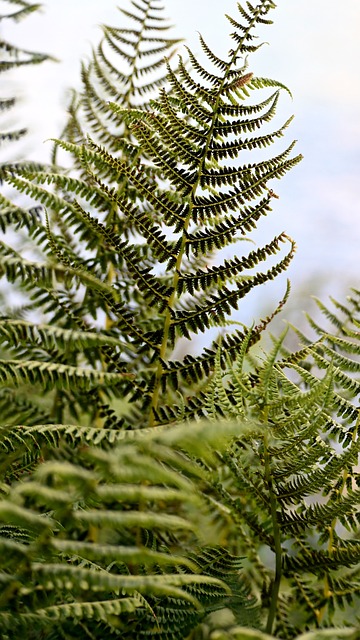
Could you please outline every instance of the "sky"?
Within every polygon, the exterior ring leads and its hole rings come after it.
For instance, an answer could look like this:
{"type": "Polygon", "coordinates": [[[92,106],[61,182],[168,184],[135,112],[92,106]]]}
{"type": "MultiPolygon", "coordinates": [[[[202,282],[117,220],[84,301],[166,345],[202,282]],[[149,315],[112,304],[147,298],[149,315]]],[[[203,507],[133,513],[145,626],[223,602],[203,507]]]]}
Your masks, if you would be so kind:
{"type": "MultiPolygon", "coordinates": [[[[320,288],[325,297],[335,289],[344,297],[347,293],[347,285],[359,288],[360,242],[360,58],[360,1],[354,0],[278,0],[276,10],[272,12],[273,25],[258,30],[259,40],[268,42],[249,59],[249,71],[279,80],[291,88],[293,100],[284,94],[279,111],[279,123],[292,114],[296,115],[283,144],[297,138],[297,152],[302,153],[305,160],[274,186],[280,198],[274,201],[274,212],[264,225],[269,238],[284,230],[296,240],[298,247],[297,255],[288,273],[295,290],[317,294],[320,288]]],[[[46,140],[60,134],[69,87],[79,87],[80,59],[88,58],[92,43],[96,45],[101,35],[97,25],[104,23],[117,27],[125,23],[116,6],[130,7],[130,0],[46,0],[41,11],[14,25],[0,25],[2,37],[33,50],[44,51],[57,57],[60,61],[12,74],[9,89],[22,94],[22,119],[33,133],[28,138],[27,145],[32,157],[47,159],[50,145],[46,140]]],[[[200,51],[196,32],[201,32],[207,42],[221,58],[232,46],[229,36],[231,26],[224,16],[225,12],[238,18],[237,0],[163,0],[166,14],[174,26],[173,35],[185,38],[194,52],[200,51]]]]}

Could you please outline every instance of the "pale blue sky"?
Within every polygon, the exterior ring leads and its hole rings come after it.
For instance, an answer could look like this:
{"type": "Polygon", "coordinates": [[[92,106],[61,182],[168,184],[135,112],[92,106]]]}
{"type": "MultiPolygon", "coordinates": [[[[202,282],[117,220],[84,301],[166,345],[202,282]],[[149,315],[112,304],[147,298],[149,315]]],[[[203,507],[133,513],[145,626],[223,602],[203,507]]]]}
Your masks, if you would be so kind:
{"type": "MultiPolygon", "coordinates": [[[[273,25],[264,29],[259,36],[269,43],[250,59],[249,69],[259,75],[277,78],[291,88],[294,98],[292,102],[284,95],[281,110],[281,119],[295,113],[295,120],[289,131],[288,140],[298,138],[298,151],[305,155],[302,164],[285,177],[275,188],[281,199],[274,201],[274,213],[268,221],[269,236],[285,230],[297,240],[298,253],[289,274],[296,288],[304,279],[314,280],[324,272],[329,280],[345,278],[354,286],[358,286],[360,230],[360,1],[355,0],[278,0],[276,10],[272,12],[273,25]]],[[[2,28],[5,36],[29,48],[49,52],[61,59],[60,64],[26,70],[26,76],[14,76],[12,82],[17,92],[20,86],[24,97],[23,118],[35,131],[29,142],[45,160],[47,152],[43,140],[57,135],[61,127],[67,87],[79,85],[79,59],[89,54],[91,42],[97,43],[99,35],[96,25],[104,22],[118,27],[123,19],[116,6],[129,7],[129,0],[47,0],[42,13],[35,14],[17,25],[2,28]]],[[[196,31],[200,31],[213,49],[221,56],[232,46],[227,34],[232,30],[223,13],[237,16],[236,0],[162,0],[174,28],[174,35],[185,37],[195,51],[199,50],[196,31]]],[[[326,293],[331,289],[330,283],[325,289],[326,293]]]]}

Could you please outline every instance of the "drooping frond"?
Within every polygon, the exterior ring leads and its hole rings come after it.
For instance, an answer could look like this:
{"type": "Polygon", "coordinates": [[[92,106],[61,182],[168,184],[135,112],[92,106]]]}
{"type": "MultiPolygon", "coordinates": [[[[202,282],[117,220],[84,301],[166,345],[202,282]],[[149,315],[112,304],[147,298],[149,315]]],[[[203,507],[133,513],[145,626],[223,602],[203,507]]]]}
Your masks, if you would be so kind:
{"type": "MultiPolygon", "coordinates": [[[[20,483],[3,496],[0,505],[1,580],[5,588],[0,606],[0,624],[3,632],[13,631],[25,633],[30,621],[37,621],[37,633],[54,630],[61,635],[64,631],[76,633],[82,629],[96,638],[116,638],[119,621],[125,637],[146,637],[146,629],[153,629],[152,636],[161,640],[170,637],[180,640],[210,612],[227,607],[234,608],[240,619],[253,604],[247,585],[241,578],[241,560],[220,547],[213,547],[217,540],[216,525],[201,490],[215,461],[212,450],[214,446],[221,451],[237,427],[233,425],[220,433],[212,424],[194,425],[189,438],[188,425],[170,431],[134,433],[111,451],[84,448],[77,452],[64,450],[62,460],[46,459],[25,483],[20,483]],[[202,458],[207,465],[207,471],[193,460],[199,450],[199,437],[202,443],[202,458]],[[19,600],[15,611],[8,605],[13,601],[15,584],[19,600]],[[207,532],[198,528],[204,519],[207,523],[207,532]],[[45,596],[39,600],[35,595],[40,592],[45,596]],[[172,512],[176,503],[177,515],[172,512]],[[192,517],[196,511],[198,522],[192,517]]],[[[16,460],[7,458],[7,467],[16,467],[16,460]]],[[[4,459],[2,445],[0,452],[2,464],[4,459]]],[[[22,452],[18,444],[17,457],[22,452]]]]}

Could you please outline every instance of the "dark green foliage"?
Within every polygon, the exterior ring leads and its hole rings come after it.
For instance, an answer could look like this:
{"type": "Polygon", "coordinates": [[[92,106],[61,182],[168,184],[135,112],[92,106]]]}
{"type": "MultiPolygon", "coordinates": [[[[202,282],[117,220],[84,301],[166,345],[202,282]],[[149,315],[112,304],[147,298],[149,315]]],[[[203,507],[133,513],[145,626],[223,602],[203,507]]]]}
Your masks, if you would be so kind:
{"type": "Polygon", "coordinates": [[[248,352],[252,332],[248,331],[235,363],[222,371],[219,350],[210,390],[200,399],[209,422],[129,432],[114,431],[112,440],[107,429],[88,430],[72,425],[17,427],[2,437],[2,448],[7,454],[2,460],[3,492],[0,515],[6,523],[2,536],[5,553],[2,569],[12,583],[11,562],[17,566],[16,580],[26,595],[14,620],[8,600],[4,605],[3,624],[21,629],[33,618],[44,631],[44,638],[52,638],[51,631],[97,637],[146,637],[148,633],[160,638],[240,638],[265,640],[271,636],[238,625],[263,628],[281,638],[295,638],[305,629],[324,629],[310,638],[358,638],[354,629],[336,631],[332,625],[355,625],[359,595],[359,487],[357,466],[359,453],[356,373],[359,367],[358,313],[360,294],[355,290],[347,305],[336,304],[339,314],[323,308],[336,330],[318,328],[319,340],[302,338],[304,345],[296,353],[286,350],[283,335],[268,355],[248,352]],[[42,464],[29,476],[24,462],[37,445],[42,464]],[[93,442],[99,436],[99,443],[122,441],[112,450],[88,448],[86,438],[93,442]],[[80,449],[61,447],[55,460],[53,446],[65,437],[80,449]],[[46,579],[45,603],[30,594],[42,590],[46,579]],[[120,599],[115,584],[120,575],[122,588],[120,599]],[[27,558],[23,574],[18,554],[27,558]],[[31,585],[26,581],[31,563],[31,585]],[[228,419],[218,423],[219,413],[228,419]],[[108,569],[104,577],[99,568],[108,569]]]}
{"type": "MultiPolygon", "coordinates": [[[[241,560],[218,546],[220,534],[205,493],[218,458],[210,451],[226,446],[215,427],[193,427],[189,444],[187,424],[181,432],[163,430],[159,424],[202,413],[201,394],[215,365],[217,344],[181,362],[170,357],[178,340],[220,325],[248,292],[283,271],[294,253],[294,243],[283,233],[260,248],[206,269],[216,250],[227,247],[254,228],[261,216],[268,214],[273,193],[266,184],[272,178],[279,178],[300,159],[288,159],[293,147],[273,158],[244,166],[229,166],[240,150],[269,145],[283,130],[240,141],[241,132],[255,131],[274,116],[278,93],[254,106],[239,105],[250,90],[275,84],[236,70],[238,57],[247,53],[246,36],[230,56],[219,77],[201,70],[189,51],[193,76],[181,59],[177,70],[161,65],[164,52],[171,53],[178,40],[167,40],[157,0],[140,0],[126,16],[138,26],[127,29],[104,28],[104,38],[89,67],[83,67],[83,94],[74,98],[62,139],[54,147],[70,155],[73,169],[8,166],[4,172],[7,182],[30,198],[27,224],[34,247],[31,258],[4,244],[0,249],[2,273],[10,283],[18,283],[29,302],[0,319],[0,334],[4,352],[0,367],[2,386],[0,401],[5,423],[2,431],[3,473],[1,517],[4,523],[2,576],[4,584],[1,621],[3,634],[44,637],[135,637],[183,638],[218,611],[229,610],[235,622],[253,625],[258,619],[248,585],[239,572],[241,560]],[[261,272],[261,265],[286,242],[290,251],[261,272]],[[105,52],[108,45],[129,69],[118,73],[105,52]],[[28,320],[29,312],[37,313],[38,322],[28,320]],[[178,387],[185,399],[179,408],[178,387]],[[145,426],[160,426],[148,435],[145,426]]],[[[245,335],[237,330],[228,339],[228,356],[234,359],[245,335]]],[[[245,33],[263,19],[256,8],[245,33]]],[[[254,332],[255,342],[270,319],[265,319],[254,332]]],[[[210,61],[218,61],[201,40],[210,61]]],[[[273,3],[262,2],[266,14],[273,3]]]]}

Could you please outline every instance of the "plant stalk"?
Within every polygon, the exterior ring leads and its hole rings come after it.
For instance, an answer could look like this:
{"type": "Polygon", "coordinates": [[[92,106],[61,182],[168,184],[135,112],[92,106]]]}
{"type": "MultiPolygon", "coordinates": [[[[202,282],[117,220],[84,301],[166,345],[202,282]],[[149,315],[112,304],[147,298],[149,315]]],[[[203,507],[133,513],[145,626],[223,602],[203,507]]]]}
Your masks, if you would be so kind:
{"type": "Polygon", "coordinates": [[[270,508],[272,521],[274,541],[275,561],[275,576],[272,585],[271,597],[266,629],[266,633],[272,634],[273,627],[276,616],[277,610],[278,599],[282,574],[282,558],[281,537],[281,533],[277,515],[277,503],[274,491],[272,478],[271,474],[270,457],[268,450],[268,438],[266,433],[264,436],[264,447],[265,475],[266,483],[269,491],[270,503],[270,508]]]}

